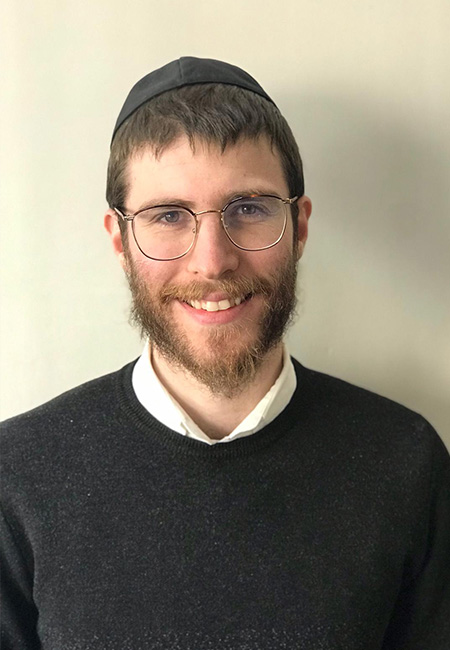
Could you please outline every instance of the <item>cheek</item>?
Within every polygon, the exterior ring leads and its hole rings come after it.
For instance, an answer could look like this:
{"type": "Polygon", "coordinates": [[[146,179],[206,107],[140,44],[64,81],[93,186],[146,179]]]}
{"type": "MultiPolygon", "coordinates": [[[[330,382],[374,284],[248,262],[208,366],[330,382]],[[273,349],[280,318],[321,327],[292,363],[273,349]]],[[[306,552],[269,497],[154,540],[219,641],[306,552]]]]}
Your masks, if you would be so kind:
{"type": "Polygon", "coordinates": [[[282,240],[274,247],[260,253],[261,257],[257,261],[258,269],[261,275],[275,275],[285,266],[289,259],[295,258],[296,250],[293,244],[293,234],[292,229],[288,232],[286,232],[282,240]]]}
{"type": "Polygon", "coordinates": [[[182,284],[181,275],[175,267],[177,262],[160,262],[151,260],[142,255],[133,260],[134,271],[139,277],[141,282],[147,289],[150,294],[155,295],[163,288],[170,284],[182,284]]]}

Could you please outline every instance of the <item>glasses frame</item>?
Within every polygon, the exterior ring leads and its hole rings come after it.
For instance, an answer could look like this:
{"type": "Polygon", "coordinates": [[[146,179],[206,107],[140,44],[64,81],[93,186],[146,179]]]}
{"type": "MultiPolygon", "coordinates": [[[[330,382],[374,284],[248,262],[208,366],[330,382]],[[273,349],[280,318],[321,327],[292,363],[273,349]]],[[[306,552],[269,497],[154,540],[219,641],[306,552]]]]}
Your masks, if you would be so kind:
{"type": "Polygon", "coordinates": [[[141,253],[146,257],[155,261],[171,261],[182,258],[192,250],[196,242],[199,230],[199,224],[198,217],[205,214],[220,214],[222,227],[229,241],[238,249],[250,252],[255,252],[269,249],[278,244],[281,240],[286,230],[288,211],[285,206],[292,205],[298,200],[297,196],[290,198],[284,199],[276,195],[268,194],[249,194],[236,197],[227,202],[225,206],[220,210],[204,210],[196,212],[183,205],[177,204],[160,204],[143,208],[134,213],[128,214],[123,213],[118,207],[113,207],[114,212],[125,222],[131,222],[132,231],[135,242],[141,253]],[[245,248],[234,242],[227,230],[224,221],[224,214],[228,207],[234,203],[243,199],[258,198],[266,198],[264,197],[278,199],[284,204],[285,210],[284,221],[282,231],[276,241],[269,245],[254,249],[245,248]],[[183,209],[188,212],[193,216],[195,223],[194,237],[188,249],[181,254],[174,257],[166,258],[159,258],[148,255],[141,247],[136,236],[134,223],[137,216],[142,213],[150,209],[163,207],[183,209]]]}

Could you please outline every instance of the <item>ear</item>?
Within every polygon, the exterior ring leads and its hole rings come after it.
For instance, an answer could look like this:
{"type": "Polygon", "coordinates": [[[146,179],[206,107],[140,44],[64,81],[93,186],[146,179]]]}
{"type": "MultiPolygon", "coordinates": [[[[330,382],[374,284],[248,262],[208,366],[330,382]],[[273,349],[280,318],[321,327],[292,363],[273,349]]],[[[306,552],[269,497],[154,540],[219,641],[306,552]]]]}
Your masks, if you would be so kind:
{"type": "Polygon", "coordinates": [[[308,234],[308,223],[312,210],[312,204],[310,199],[305,195],[297,200],[297,204],[299,212],[298,215],[298,230],[297,251],[298,259],[300,259],[303,253],[304,247],[305,246],[308,234]]]}
{"type": "Polygon", "coordinates": [[[127,272],[127,265],[125,252],[123,246],[122,237],[119,226],[118,219],[120,218],[113,209],[108,209],[104,217],[104,226],[110,237],[113,247],[114,252],[118,258],[121,265],[124,271],[127,272]]]}

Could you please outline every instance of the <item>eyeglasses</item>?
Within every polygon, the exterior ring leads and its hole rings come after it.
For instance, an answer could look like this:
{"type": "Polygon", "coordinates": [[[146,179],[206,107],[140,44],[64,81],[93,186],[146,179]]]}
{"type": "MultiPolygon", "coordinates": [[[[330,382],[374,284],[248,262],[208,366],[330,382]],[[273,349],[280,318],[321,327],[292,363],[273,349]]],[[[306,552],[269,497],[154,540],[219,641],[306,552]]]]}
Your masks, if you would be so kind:
{"type": "Polygon", "coordinates": [[[193,248],[199,229],[198,217],[203,214],[214,213],[220,214],[223,228],[228,239],[239,249],[249,251],[259,251],[273,247],[281,240],[286,229],[288,210],[287,206],[294,204],[298,197],[285,199],[272,195],[250,195],[236,198],[230,201],[220,210],[205,210],[197,213],[181,205],[158,205],[142,209],[133,214],[126,214],[114,207],[116,214],[125,221],[131,222],[134,239],[139,249],[146,257],[158,261],[170,261],[184,256],[193,248]]]}

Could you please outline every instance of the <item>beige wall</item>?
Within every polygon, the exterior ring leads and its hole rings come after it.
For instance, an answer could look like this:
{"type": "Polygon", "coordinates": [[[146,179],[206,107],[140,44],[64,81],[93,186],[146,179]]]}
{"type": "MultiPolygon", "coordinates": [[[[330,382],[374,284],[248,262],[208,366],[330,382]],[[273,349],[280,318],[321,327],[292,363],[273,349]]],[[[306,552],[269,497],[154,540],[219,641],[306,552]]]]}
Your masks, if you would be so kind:
{"type": "Polygon", "coordinates": [[[153,68],[184,54],[222,58],[248,69],[268,90],[293,126],[305,161],[307,192],[314,202],[309,241],[302,266],[300,318],[289,336],[291,349],[303,363],[384,394],[422,413],[434,424],[450,447],[450,221],[449,217],[450,123],[450,6],[447,0],[359,0],[283,0],[265,5],[259,0],[150,1],[4,0],[1,5],[2,125],[0,158],[1,200],[1,414],[4,418],[34,406],[83,381],[117,368],[139,353],[141,344],[127,323],[128,292],[102,228],[105,169],[111,130],[129,85],[153,68]]]}

